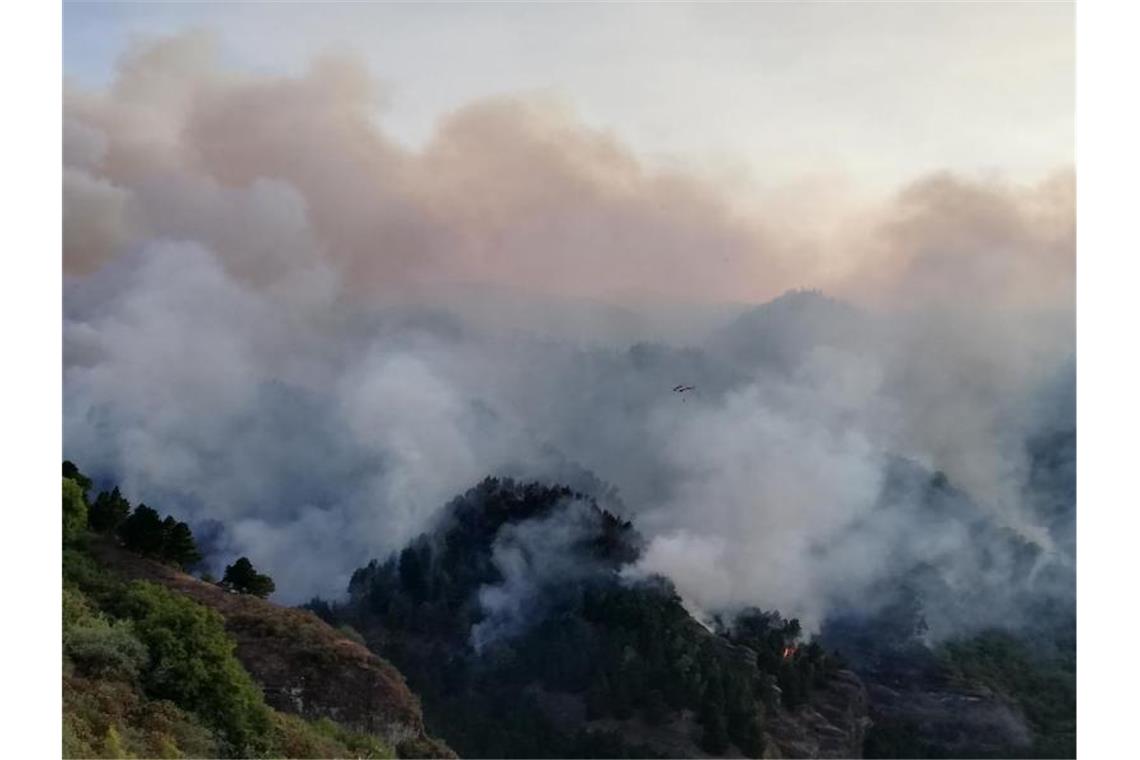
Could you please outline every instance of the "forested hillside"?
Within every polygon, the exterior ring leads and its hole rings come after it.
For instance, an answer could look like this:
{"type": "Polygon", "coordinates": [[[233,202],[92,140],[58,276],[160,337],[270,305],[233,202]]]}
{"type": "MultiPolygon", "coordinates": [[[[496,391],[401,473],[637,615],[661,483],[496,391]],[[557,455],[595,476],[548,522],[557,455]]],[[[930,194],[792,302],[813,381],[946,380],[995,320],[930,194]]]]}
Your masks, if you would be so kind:
{"type": "Polygon", "coordinates": [[[642,541],[631,525],[567,488],[488,479],[448,505],[437,527],[385,562],[371,562],[353,576],[346,605],[315,600],[309,606],[330,621],[352,623],[374,649],[398,664],[423,698],[429,725],[466,756],[673,756],[782,753],[793,750],[797,708],[830,699],[834,715],[828,729],[841,740],[819,749],[826,756],[846,756],[861,749],[862,727],[856,680],[852,699],[850,675],[840,676],[841,663],[815,643],[803,642],[799,622],[756,610],[746,611],[714,633],[691,616],[666,578],[628,575],[642,541]]]}

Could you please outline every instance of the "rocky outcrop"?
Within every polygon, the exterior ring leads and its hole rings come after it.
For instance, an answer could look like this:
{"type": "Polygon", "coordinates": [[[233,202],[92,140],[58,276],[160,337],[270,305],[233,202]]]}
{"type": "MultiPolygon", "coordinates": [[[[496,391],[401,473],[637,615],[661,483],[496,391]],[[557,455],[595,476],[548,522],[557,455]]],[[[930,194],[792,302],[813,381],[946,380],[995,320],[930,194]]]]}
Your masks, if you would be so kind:
{"type": "Polygon", "coordinates": [[[793,711],[777,710],[769,712],[766,727],[766,758],[862,758],[864,736],[869,725],[867,692],[861,680],[851,671],[841,670],[824,685],[813,690],[808,703],[793,711]]]}
{"type": "MultiPolygon", "coordinates": [[[[859,678],[853,672],[844,670],[813,691],[808,703],[795,710],[774,709],[765,712],[765,758],[862,758],[865,733],[869,725],[867,692],[859,678]]],[[[651,724],[638,717],[626,720],[605,719],[587,721],[581,696],[548,692],[535,685],[527,691],[536,697],[545,715],[566,729],[615,733],[632,745],[662,757],[715,758],[701,748],[702,727],[692,710],[682,710],[665,724],[651,724]]],[[[722,757],[744,757],[737,747],[731,746],[722,757]]]]}
{"type": "Polygon", "coordinates": [[[882,729],[899,728],[913,732],[924,745],[934,748],[949,757],[1005,754],[1012,749],[1024,750],[1032,746],[1033,734],[1023,715],[1009,700],[982,687],[966,688],[945,684],[920,684],[896,689],[873,681],[868,685],[873,722],[882,729]]]}
{"type": "Polygon", "coordinates": [[[233,593],[162,564],[123,551],[109,541],[91,547],[100,560],[129,578],[157,582],[219,612],[237,645],[236,656],[262,689],[268,704],[278,710],[312,718],[329,718],[349,728],[381,737],[403,757],[456,757],[445,744],[426,735],[419,701],[397,668],[307,611],[282,607],[255,597],[233,593]]]}
{"type": "MultiPolygon", "coordinates": [[[[823,685],[814,689],[807,703],[795,710],[769,709],[764,712],[765,738],[764,758],[862,758],[865,733],[872,723],[868,713],[868,693],[861,680],[851,671],[841,670],[823,685]]],[[[546,716],[563,729],[615,733],[631,744],[663,757],[709,758],[714,757],[703,750],[700,743],[702,728],[694,712],[683,709],[665,724],[651,724],[638,717],[626,720],[605,719],[587,721],[585,705],[581,696],[547,691],[535,684],[527,690],[537,701],[546,716]]],[[[731,746],[723,757],[744,757],[737,747],[731,746]]]]}
{"type": "Polygon", "coordinates": [[[952,676],[943,663],[926,646],[912,645],[878,651],[857,649],[855,668],[866,686],[868,706],[876,746],[893,744],[904,738],[902,746],[945,757],[996,756],[1025,751],[1032,746],[1033,733],[1023,714],[1009,699],[980,684],[965,682],[952,676]]]}

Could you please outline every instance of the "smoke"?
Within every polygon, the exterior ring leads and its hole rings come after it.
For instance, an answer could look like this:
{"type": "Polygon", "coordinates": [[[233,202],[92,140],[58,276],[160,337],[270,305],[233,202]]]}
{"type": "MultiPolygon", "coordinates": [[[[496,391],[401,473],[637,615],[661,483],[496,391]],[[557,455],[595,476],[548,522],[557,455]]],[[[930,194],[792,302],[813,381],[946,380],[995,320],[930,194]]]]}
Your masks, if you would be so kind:
{"type": "Polygon", "coordinates": [[[548,516],[516,523],[507,523],[499,531],[492,546],[492,563],[503,579],[499,583],[482,586],[477,593],[483,618],[472,627],[470,640],[477,653],[496,641],[509,638],[523,631],[530,620],[541,619],[541,612],[551,601],[578,583],[612,570],[582,549],[598,536],[600,515],[592,505],[582,500],[569,499],[548,516]]]}
{"type": "MultiPolygon", "coordinates": [[[[809,210],[796,220],[705,177],[651,166],[611,135],[584,127],[565,106],[547,98],[507,95],[473,103],[444,118],[423,149],[410,151],[384,134],[383,89],[353,58],[326,58],[295,77],[254,76],[224,69],[207,35],[186,35],[134,47],[104,91],[66,87],[64,109],[64,422],[66,454],[95,475],[121,483],[125,493],[202,526],[222,523],[210,561],[219,566],[244,553],[274,577],[284,602],[343,592],[352,569],[400,547],[425,528],[448,499],[489,473],[568,481],[634,520],[649,542],[639,571],[669,575],[692,607],[713,611],[752,603],[818,622],[828,609],[864,598],[908,557],[934,560],[961,584],[977,581],[969,532],[930,530],[939,522],[921,509],[883,508],[894,455],[944,473],[992,521],[1056,554],[1054,523],[1041,519],[1030,441],[1042,431],[1073,427],[1072,409],[1046,401],[1071,384],[1073,350],[1073,175],[1066,168],[1035,186],[941,175],[920,179],[889,199],[868,198],[834,213],[788,197],[779,207],[809,210]],[[800,292],[751,308],[801,284],[822,287],[851,305],[800,292]],[[681,381],[697,388],[684,396],[668,390],[681,381]]],[[[486,593],[491,622],[508,626],[532,596],[528,586],[486,593]]],[[[522,550],[517,541],[495,554],[509,580],[522,550]]],[[[1009,576],[1000,561],[984,572],[990,586],[1009,576]]]]}

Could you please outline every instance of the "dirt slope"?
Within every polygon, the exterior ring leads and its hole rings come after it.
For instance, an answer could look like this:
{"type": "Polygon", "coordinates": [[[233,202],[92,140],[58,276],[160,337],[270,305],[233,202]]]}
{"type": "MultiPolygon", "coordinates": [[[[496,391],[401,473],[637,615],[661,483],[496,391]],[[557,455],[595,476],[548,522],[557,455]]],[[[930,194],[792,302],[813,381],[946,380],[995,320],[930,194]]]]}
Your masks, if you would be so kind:
{"type": "Polygon", "coordinates": [[[426,735],[419,701],[396,668],[307,611],[283,607],[255,597],[232,593],[162,564],[127,552],[107,540],[91,547],[95,557],[128,578],[151,581],[184,594],[222,614],[227,629],[237,642],[236,656],[262,688],[268,703],[276,709],[310,718],[327,717],[349,727],[381,737],[403,757],[457,757],[444,743],[426,735]]]}

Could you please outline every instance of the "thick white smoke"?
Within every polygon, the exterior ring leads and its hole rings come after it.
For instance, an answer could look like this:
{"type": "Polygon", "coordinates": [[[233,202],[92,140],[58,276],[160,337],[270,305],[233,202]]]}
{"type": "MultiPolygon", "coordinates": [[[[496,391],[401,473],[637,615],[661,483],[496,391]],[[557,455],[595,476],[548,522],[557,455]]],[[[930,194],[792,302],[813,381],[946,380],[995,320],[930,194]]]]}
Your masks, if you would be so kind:
{"type": "Polygon", "coordinates": [[[398,548],[427,526],[445,501],[489,473],[607,484],[650,542],[641,569],[668,574],[693,606],[708,610],[754,603],[817,622],[831,604],[865,595],[891,569],[884,557],[912,544],[952,565],[967,536],[929,535],[923,515],[897,515],[854,533],[851,526],[873,517],[891,453],[944,472],[1001,523],[1048,545],[1048,536],[1022,495],[1031,467],[1024,444],[1039,428],[1072,423],[1068,410],[1038,401],[1072,366],[1073,223],[1071,171],[1029,188],[936,175],[846,221],[769,219],[700,178],[655,170],[610,136],[592,131],[550,102],[505,98],[472,104],[446,119],[422,151],[410,152],[387,138],[377,122],[378,87],[353,60],[322,60],[297,78],[256,77],[224,71],[204,37],[187,36],[138,47],[106,91],[67,91],[64,140],[65,454],[94,475],[121,482],[127,495],[186,518],[206,536],[216,564],[245,553],[274,576],[284,601],[343,592],[352,569],[398,548]],[[749,311],[792,285],[820,285],[856,306],[801,294],[749,311]],[[669,391],[679,381],[698,386],[688,395],[669,391]],[[844,235],[814,236],[816,222],[844,235]]]}

